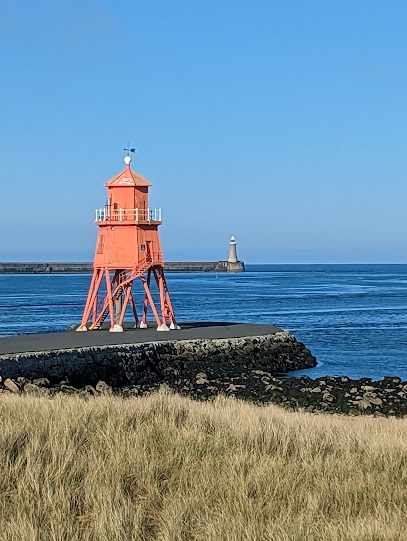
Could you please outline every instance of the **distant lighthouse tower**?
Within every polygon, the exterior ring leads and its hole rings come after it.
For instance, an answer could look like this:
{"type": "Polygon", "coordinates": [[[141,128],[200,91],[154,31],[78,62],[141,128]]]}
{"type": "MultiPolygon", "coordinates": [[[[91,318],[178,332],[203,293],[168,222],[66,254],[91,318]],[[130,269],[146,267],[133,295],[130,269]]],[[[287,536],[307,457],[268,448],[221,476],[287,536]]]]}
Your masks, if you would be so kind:
{"type": "Polygon", "coordinates": [[[150,209],[148,199],[148,189],[152,184],[130,169],[131,158],[129,154],[123,159],[126,166],[124,170],[105,184],[108,189],[106,206],[96,210],[96,224],[99,228],[93,267],[93,274],[81,323],[76,331],[82,331],[99,329],[106,318],[110,321],[110,332],[122,332],[126,308],[130,305],[136,324],[141,328],[147,328],[147,310],[149,305],[155,318],[158,331],[167,331],[180,328],[176,322],[164,274],[162,252],[157,228],[161,223],[161,209],[150,209]],[[132,292],[133,281],[137,278],[141,280],[144,290],[141,321],[140,322],[132,292]],[[160,302],[159,309],[155,306],[150,289],[151,278],[157,283],[160,302]],[[107,294],[100,294],[100,288],[104,280],[107,294]]]}
{"type": "Polygon", "coordinates": [[[234,236],[232,236],[230,242],[230,250],[229,254],[228,263],[237,263],[238,261],[237,256],[236,241],[234,236]]]}
{"type": "Polygon", "coordinates": [[[230,242],[229,257],[227,261],[227,272],[241,272],[245,271],[244,262],[238,260],[237,255],[236,240],[234,236],[232,236],[230,242]]]}

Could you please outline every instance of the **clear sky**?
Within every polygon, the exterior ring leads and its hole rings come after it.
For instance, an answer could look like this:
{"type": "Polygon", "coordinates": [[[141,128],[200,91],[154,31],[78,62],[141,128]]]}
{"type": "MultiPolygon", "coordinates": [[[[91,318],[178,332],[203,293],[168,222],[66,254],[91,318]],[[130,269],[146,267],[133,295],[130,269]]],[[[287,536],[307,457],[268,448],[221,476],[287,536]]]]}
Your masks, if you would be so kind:
{"type": "Polygon", "coordinates": [[[93,260],[95,244],[94,208],[103,206],[106,196],[105,182],[124,168],[122,150],[129,142],[138,149],[131,167],[152,182],[150,206],[163,208],[162,243],[166,260],[215,260],[227,258],[230,235],[237,236],[239,256],[249,263],[298,263],[407,262],[407,184],[406,180],[407,104],[407,2],[403,0],[207,0],[203,1],[179,0],[79,0],[0,0],[1,81],[0,88],[0,178],[2,191],[0,261],[93,260]]]}

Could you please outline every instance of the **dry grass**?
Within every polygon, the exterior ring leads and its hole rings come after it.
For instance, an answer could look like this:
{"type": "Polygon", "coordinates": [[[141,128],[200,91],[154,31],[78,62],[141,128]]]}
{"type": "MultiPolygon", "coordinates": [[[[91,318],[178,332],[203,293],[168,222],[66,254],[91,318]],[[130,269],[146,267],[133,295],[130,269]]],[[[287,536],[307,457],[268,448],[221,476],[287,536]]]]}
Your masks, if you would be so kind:
{"type": "Polygon", "coordinates": [[[174,395],[161,393],[148,397],[128,400],[112,397],[83,400],[72,396],[50,399],[0,395],[0,541],[96,540],[100,541],[159,540],[386,540],[407,539],[407,420],[340,417],[287,412],[275,406],[258,407],[228,399],[219,399],[212,403],[199,403],[174,395]]]}

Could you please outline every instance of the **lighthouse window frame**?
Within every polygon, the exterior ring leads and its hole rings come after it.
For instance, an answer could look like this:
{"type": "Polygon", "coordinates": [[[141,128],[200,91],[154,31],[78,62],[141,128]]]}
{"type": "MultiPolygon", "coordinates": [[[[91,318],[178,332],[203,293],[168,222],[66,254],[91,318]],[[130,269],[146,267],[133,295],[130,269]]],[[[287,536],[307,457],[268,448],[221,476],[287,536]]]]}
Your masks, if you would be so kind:
{"type": "Polygon", "coordinates": [[[105,237],[106,236],[102,235],[98,238],[97,248],[96,253],[99,254],[103,254],[104,250],[105,241],[105,237]]]}

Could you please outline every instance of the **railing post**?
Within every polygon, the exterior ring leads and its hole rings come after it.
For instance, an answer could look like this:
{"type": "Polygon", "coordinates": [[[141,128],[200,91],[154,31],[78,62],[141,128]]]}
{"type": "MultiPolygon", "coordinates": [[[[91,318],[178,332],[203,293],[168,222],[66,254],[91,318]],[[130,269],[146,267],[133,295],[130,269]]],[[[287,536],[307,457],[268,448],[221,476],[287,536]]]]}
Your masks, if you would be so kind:
{"type": "MultiPolygon", "coordinates": [[[[142,220],[143,221],[162,221],[162,209],[151,209],[149,208],[142,210],[141,215],[139,212],[139,208],[134,208],[134,216],[136,221],[142,220]]],[[[109,208],[103,208],[95,209],[95,221],[105,221],[109,219],[109,208]]],[[[120,207],[118,214],[119,221],[123,221],[123,209],[120,207]]],[[[130,216],[130,214],[126,214],[126,209],[124,215],[126,216],[130,216]]]]}

